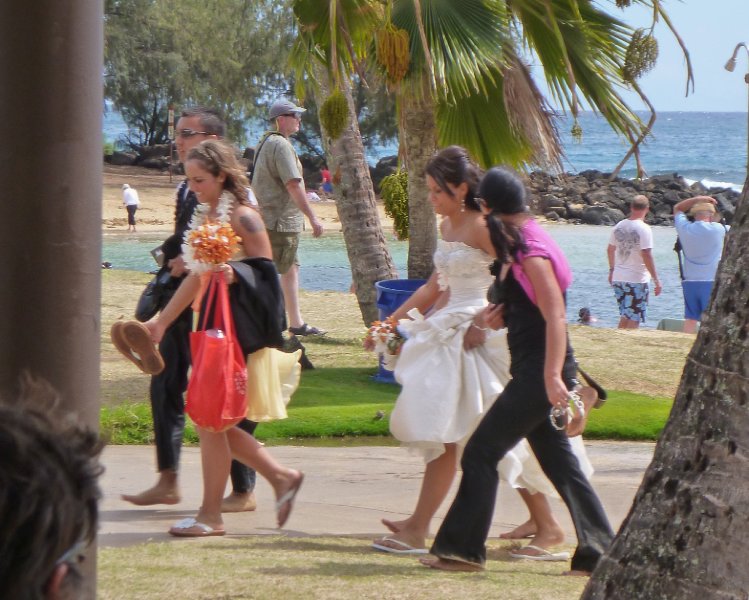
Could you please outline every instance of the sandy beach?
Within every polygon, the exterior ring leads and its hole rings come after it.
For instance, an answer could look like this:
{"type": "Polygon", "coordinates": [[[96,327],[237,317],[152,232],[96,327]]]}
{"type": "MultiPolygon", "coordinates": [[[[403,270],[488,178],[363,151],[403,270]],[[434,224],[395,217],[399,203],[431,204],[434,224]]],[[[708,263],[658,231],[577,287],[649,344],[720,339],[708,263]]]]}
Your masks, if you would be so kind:
{"type": "MultiPolygon", "coordinates": [[[[103,186],[102,229],[109,232],[120,230],[127,233],[127,214],[122,203],[122,185],[126,183],[138,191],[141,204],[136,214],[137,231],[142,232],[163,232],[167,235],[172,231],[174,215],[175,190],[184,177],[180,175],[173,175],[170,182],[169,174],[141,167],[125,166],[116,166],[104,164],[103,186]]],[[[327,231],[340,231],[341,227],[335,203],[332,199],[312,203],[313,208],[327,231]]],[[[381,222],[385,228],[392,228],[392,220],[385,215],[382,203],[378,201],[378,207],[381,222]]]]}

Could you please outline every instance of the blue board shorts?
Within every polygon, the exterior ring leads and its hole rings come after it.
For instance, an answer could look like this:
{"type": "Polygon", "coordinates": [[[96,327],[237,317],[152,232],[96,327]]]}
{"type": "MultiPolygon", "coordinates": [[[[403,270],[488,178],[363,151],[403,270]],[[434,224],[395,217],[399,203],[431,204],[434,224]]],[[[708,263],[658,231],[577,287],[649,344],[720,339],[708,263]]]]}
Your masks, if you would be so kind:
{"type": "Polygon", "coordinates": [[[649,295],[649,288],[648,283],[638,283],[620,282],[614,281],[612,284],[619,309],[620,316],[633,321],[645,322],[649,295]]]}
{"type": "Polygon", "coordinates": [[[682,285],[685,307],[685,319],[701,321],[702,315],[706,310],[708,306],[713,286],[714,281],[683,281],[682,285]]]}

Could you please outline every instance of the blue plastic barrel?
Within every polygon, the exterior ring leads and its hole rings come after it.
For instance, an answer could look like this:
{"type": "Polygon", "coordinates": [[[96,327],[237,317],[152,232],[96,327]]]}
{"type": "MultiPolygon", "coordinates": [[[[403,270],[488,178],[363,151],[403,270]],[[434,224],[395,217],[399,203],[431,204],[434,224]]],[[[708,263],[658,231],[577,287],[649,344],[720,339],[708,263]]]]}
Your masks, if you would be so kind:
{"type": "MultiPolygon", "coordinates": [[[[380,281],[375,283],[376,293],[376,303],[379,313],[379,319],[383,320],[389,316],[398,308],[420,287],[426,282],[422,279],[395,279],[380,281]]],[[[379,366],[377,374],[372,377],[374,381],[386,383],[395,383],[393,372],[385,368],[382,363],[382,359],[380,356],[379,366]]]]}

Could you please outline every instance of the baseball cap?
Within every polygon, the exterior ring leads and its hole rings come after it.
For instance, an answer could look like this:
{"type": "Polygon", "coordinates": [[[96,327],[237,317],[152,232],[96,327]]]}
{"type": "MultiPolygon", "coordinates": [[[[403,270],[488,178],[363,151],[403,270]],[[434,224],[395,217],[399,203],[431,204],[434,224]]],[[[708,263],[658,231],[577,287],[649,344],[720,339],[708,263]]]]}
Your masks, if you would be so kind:
{"type": "Polygon", "coordinates": [[[124,185],[123,183],[122,189],[125,190],[123,189],[128,189],[130,187],[129,184],[125,183],[124,185]]]}
{"type": "Polygon", "coordinates": [[[306,112],[306,109],[295,105],[293,102],[285,99],[275,101],[270,109],[268,119],[271,120],[283,115],[292,113],[299,114],[306,112]]]}

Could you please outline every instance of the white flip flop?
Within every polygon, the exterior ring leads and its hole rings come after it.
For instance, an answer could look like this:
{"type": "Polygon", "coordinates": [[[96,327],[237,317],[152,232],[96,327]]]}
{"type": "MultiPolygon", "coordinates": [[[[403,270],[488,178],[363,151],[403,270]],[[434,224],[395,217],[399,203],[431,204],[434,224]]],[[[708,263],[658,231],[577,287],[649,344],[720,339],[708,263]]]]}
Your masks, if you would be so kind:
{"type": "Polygon", "coordinates": [[[176,537],[197,537],[224,536],[226,532],[222,529],[216,529],[202,522],[198,522],[195,518],[189,517],[177,522],[169,529],[169,533],[176,537]]]}
{"type": "Polygon", "coordinates": [[[521,559],[535,561],[554,561],[558,562],[567,561],[570,559],[570,552],[561,552],[553,553],[543,548],[529,544],[516,551],[511,551],[509,556],[515,559],[521,559]],[[539,553],[537,555],[525,554],[520,553],[520,551],[529,549],[539,553]]]}
{"type": "Polygon", "coordinates": [[[406,543],[391,537],[385,537],[372,543],[372,548],[376,550],[399,555],[424,555],[430,552],[425,548],[416,548],[406,543]],[[395,548],[379,542],[387,542],[398,546],[400,548],[395,548]]]}

